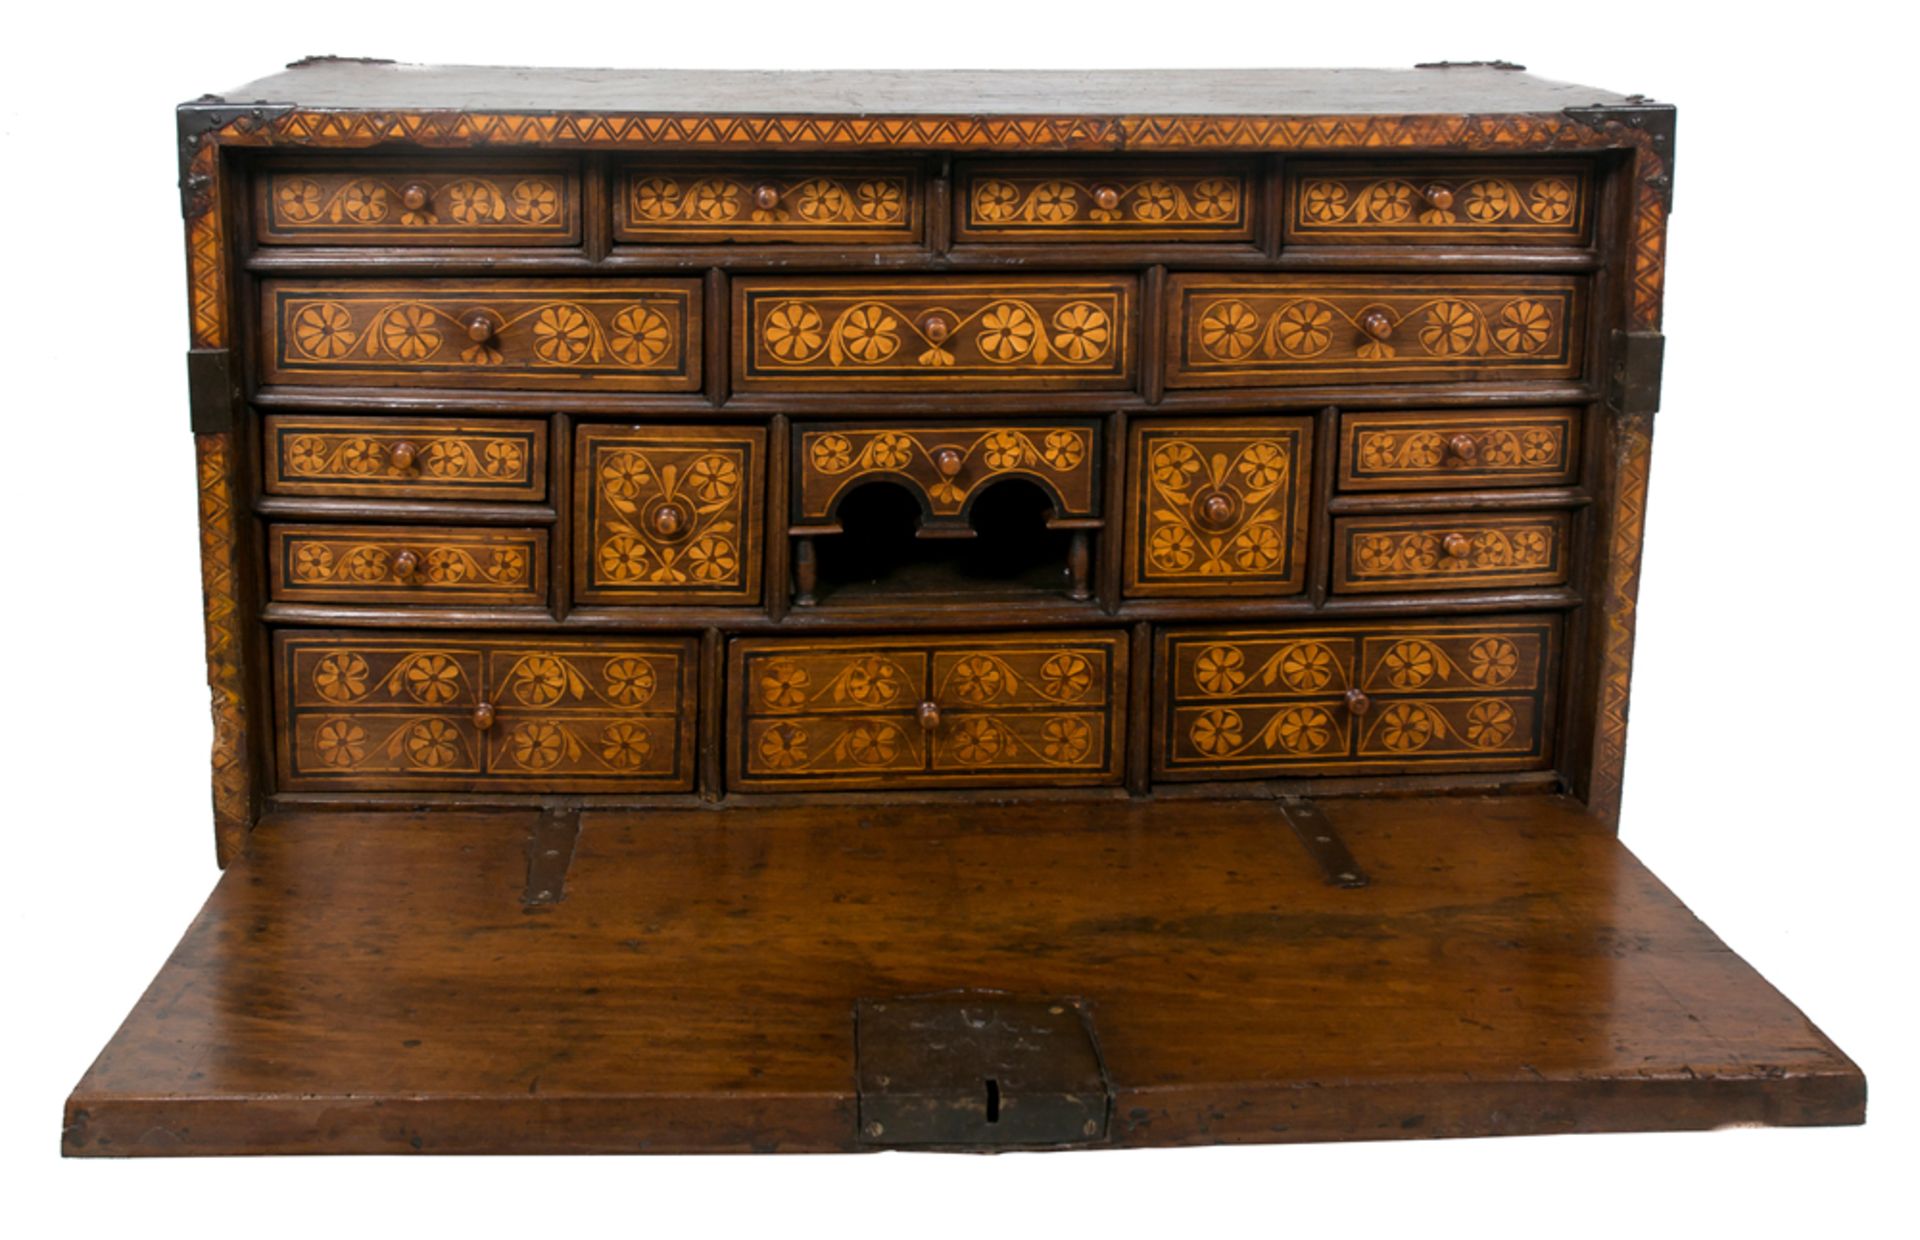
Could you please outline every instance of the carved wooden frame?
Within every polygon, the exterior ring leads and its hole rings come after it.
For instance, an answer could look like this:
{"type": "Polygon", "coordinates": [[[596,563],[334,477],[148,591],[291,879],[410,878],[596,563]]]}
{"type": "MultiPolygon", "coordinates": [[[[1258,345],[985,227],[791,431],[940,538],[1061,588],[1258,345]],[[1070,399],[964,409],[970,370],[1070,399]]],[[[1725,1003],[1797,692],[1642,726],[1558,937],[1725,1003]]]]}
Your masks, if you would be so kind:
{"type": "MultiPolygon", "coordinates": [[[[1660,330],[1671,181],[1672,112],[1637,101],[1548,113],[1278,116],[1210,115],[858,115],[318,110],[271,104],[238,106],[211,99],[180,109],[183,210],[186,228],[192,347],[222,351],[234,345],[230,199],[221,152],[228,148],[367,150],[391,143],[453,150],[521,147],[597,151],[859,152],[877,150],[987,153],[1326,152],[1405,153],[1632,152],[1622,325],[1630,332],[1660,330]]],[[[197,433],[209,685],[214,717],[213,775],[217,848],[222,865],[236,854],[258,808],[260,780],[247,706],[251,668],[234,506],[235,434],[231,428],[197,433]]],[[[1619,810],[1653,418],[1652,411],[1614,408],[1606,430],[1608,465],[1593,548],[1599,583],[1598,637],[1590,654],[1597,701],[1583,792],[1595,814],[1613,820],[1619,810]]]]}

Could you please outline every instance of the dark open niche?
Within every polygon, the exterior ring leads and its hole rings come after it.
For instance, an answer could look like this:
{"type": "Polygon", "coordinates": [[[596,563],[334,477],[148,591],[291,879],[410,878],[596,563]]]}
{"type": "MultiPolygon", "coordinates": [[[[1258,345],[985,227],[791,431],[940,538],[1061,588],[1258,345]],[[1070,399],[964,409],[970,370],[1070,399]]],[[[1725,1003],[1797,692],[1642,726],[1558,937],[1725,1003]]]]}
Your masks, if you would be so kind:
{"type": "Polygon", "coordinates": [[[1008,599],[1075,596],[1075,542],[1085,545],[1086,531],[1049,527],[1054,501],[1040,486],[1023,479],[1008,477],[985,488],[969,503],[964,523],[927,524],[918,499],[906,488],[883,479],[865,483],[843,496],[834,513],[841,532],[802,537],[796,560],[803,566],[812,555],[813,591],[807,591],[803,567],[799,603],[829,605],[900,599],[1008,599]]]}

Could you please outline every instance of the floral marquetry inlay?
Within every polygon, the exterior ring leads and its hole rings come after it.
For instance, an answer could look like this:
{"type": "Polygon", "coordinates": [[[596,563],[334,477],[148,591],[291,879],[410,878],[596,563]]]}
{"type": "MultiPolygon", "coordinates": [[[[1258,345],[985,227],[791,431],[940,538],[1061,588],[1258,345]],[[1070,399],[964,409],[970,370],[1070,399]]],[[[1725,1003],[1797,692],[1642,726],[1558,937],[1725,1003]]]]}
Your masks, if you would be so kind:
{"type": "Polygon", "coordinates": [[[746,787],[858,786],[877,783],[960,785],[1013,775],[1070,783],[1111,783],[1119,776],[1118,740],[1124,733],[1123,706],[1114,689],[1125,662],[1125,642],[1119,635],[1059,634],[1042,643],[1000,638],[943,638],[919,642],[879,639],[813,641],[747,639],[734,645],[732,688],[734,785],[746,787]]]}
{"type": "Polygon", "coordinates": [[[1527,621],[1392,623],[1234,631],[1193,630],[1162,635],[1160,651],[1170,681],[1156,690],[1160,723],[1154,769],[1162,778],[1198,778],[1229,771],[1304,775],[1390,769],[1490,769],[1540,766],[1548,750],[1549,664],[1558,623],[1543,619],[1527,621]]]}
{"type": "Polygon", "coordinates": [[[546,603],[547,535],[543,530],[450,529],[434,527],[274,526],[269,532],[271,598],[296,601],[540,604],[546,603]]]}
{"type": "Polygon", "coordinates": [[[1568,277],[1500,276],[1476,277],[1401,276],[1388,281],[1365,276],[1233,277],[1175,275],[1169,292],[1178,311],[1172,322],[1170,386],[1190,387],[1354,381],[1400,381],[1417,378],[1572,377],[1579,370],[1580,336],[1576,319],[1583,285],[1568,277]]]}
{"type": "Polygon", "coordinates": [[[267,377],[270,382],[439,384],[471,387],[594,386],[632,390],[688,390],[698,386],[697,285],[685,280],[610,282],[581,285],[440,280],[404,285],[335,281],[318,284],[267,283],[264,292],[268,333],[267,377]]]}
{"type": "Polygon", "coordinates": [[[1130,517],[1126,533],[1126,591],[1135,595],[1262,595],[1296,593],[1304,586],[1307,490],[1305,474],[1311,438],[1310,421],[1301,417],[1141,423],[1133,426],[1129,470],[1130,517]]]}
{"type": "Polygon", "coordinates": [[[907,483],[920,495],[928,515],[937,518],[959,517],[976,494],[1004,477],[1023,477],[1039,483],[1054,501],[1058,517],[1094,517],[1099,509],[1097,431],[1094,423],[975,424],[834,425],[805,429],[798,437],[795,516],[802,521],[827,521],[840,497],[866,480],[883,476],[907,483]]]}
{"type": "Polygon", "coordinates": [[[1569,484],[1575,479],[1577,410],[1544,409],[1458,413],[1392,412],[1342,414],[1339,481],[1344,490],[1378,490],[1569,484]]]}
{"type": "Polygon", "coordinates": [[[1290,166],[1287,187],[1287,240],[1292,243],[1401,244],[1490,244],[1581,245],[1588,239],[1591,167],[1583,162],[1554,161],[1490,164],[1440,161],[1384,166],[1305,161],[1290,166]]]}
{"type": "Polygon", "coordinates": [[[920,240],[922,231],[921,178],[912,165],[770,165],[759,167],[729,165],[648,163],[622,172],[616,193],[615,233],[618,240],[638,242],[717,242],[792,241],[907,244],[920,240]]]}
{"type": "Polygon", "coordinates": [[[584,426],[579,430],[576,451],[575,595],[582,600],[663,603],[726,602],[751,603],[758,600],[762,533],[764,431],[758,428],[584,426]]]}
{"type": "Polygon", "coordinates": [[[1068,283],[1014,277],[990,282],[946,280],[907,285],[846,281],[813,285],[745,279],[734,282],[737,316],[744,329],[736,339],[735,377],[742,387],[781,388],[819,382],[847,385],[976,387],[1039,386],[1119,387],[1131,380],[1133,279],[1068,283]]]}
{"type": "Polygon", "coordinates": [[[274,167],[259,177],[260,240],[269,244],[396,244],[435,245],[576,243],[580,232],[578,180],[570,168],[445,165],[437,162],[410,167],[387,164],[320,168],[274,167]]]}
{"type": "Polygon", "coordinates": [[[480,423],[424,419],[268,415],[264,420],[267,492],[294,495],[488,499],[508,501],[540,500],[546,495],[546,423],[526,420],[502,420],[480,423]]]}
{"type": "Polygon", "coordinates": [[[1570,522],[1566,513],[1509,516],[1359,517],[1335,519],[1334,588],[1339,591],[1447,590],[1522,585],[1554,585],[1566,581],[1565,550],[1570,522]]]}
{"type": "Polygon", "coordinates": [[[984,165],[965,168],[957,179],[956,200],[959,210],[956,233],[959,240],[1034,239],[1106,240],[1196,240],[1249,241],[1252,237],[1251,199],[1255,172],[1246,164],[1212,164],[1200,171],[1178,165],[1152,166],[1092,162],[1038,170],[1022,165],[984,165]]]}
{"type": "Polygon", "coordinates": [[[276,696],[282,711],[281,754],[282,785],[291,788],[489,788],[527,786],[546,791],[686,788],[690,786],[694,644],[691,640],[614,641],[459,639],[444,642],[294,633],[278,639],[276,696]]]}

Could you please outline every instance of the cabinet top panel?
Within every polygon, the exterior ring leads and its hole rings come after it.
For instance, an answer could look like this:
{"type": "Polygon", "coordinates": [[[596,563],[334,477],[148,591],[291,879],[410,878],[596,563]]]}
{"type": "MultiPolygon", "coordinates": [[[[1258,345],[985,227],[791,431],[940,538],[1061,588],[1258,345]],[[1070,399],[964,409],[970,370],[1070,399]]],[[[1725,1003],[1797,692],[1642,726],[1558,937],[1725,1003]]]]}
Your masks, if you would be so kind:
{"type": "Polygon", "coordinates": [[[1539,113],[1578,107],[1641,104],[1641,98],[1537,77],[1513,67],[1477,64],[1406,69],[744,71],[597,69],[417,65],[319,56],[229,91],[213,102],[288,104],[311,108],[637,112],[687,112],[693,103],[700,114],[767,113],[830,115],[923,114],[960,115],[1260,115],[1539,113]]]}

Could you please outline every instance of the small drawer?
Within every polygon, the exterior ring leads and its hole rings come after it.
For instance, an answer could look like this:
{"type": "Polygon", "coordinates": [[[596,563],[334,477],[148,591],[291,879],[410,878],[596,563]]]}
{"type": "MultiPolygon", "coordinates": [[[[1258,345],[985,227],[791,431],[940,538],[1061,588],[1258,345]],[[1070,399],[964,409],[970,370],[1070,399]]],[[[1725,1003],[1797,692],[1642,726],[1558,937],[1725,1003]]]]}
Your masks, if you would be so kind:
{"type": "Polygon", "coordinates": [[[262,245],[498,246],[577,246],[581,237],[580,179],[572,162],[446,162],[430,159],[417,161],[374,160],[345,163],[270,163],[256,176],[256,235],[262,245]]]}
{"type": "Polygon", "coordinates": [[[734,641],[730,655],[729,786],[738,790],[926,786],[1113,784],[1120,778],[1125,729],[1127,639],[1120,633],[1050,632],[1017,637],[964,635],[906,638],[751,638],[734,641]]]}
{"type": "Polygon", "coordinates": [[[1502,245],[1585,246],[1590,236],[1593,186],[1591,166],[1583,161],[1302,161],[1288,161],[1284,194],[1285,241],[1289,244],[1404,245],[1502,245]]]}
{"type": "Polygon", "coordinates": [[[1504,515],[1475,514],[1337,518],[1334,523],[1333,590],[1338,593],[1417,592],[1563,584],[1567,579],[1566,548],[1569,532],[1569,514],[1559,513],[1504,515]]]}
{"type": "Polygon", "coordinates": [[[622,426],[584,425],[575,434],[574,596],[584,602],[657,605],[704,603],[754,604],[760,599],[766,433],[759,427],[622,426]]]}
{"type": "Polygon", "coordinates": [[[686,790],[692,786],[697,663],[694,639],[391,637],[339,632],[282,632],[275,637],[275,691],[279,722],[279,781],[285,790],[521,790],[559,792],[686,790]]]}
{"type": "Polygon", "coordinates": [[[937,277],[917,280],[833,279],[804,280],[744,278],[734,281],[734,380],[742,390],[852,389],[909,391],[1129,388],[1134,382],[1136,281],[1131,276],[1086,281],[1017,276],[985,279],[937,277]]]}
{"type": "Polygon", "coordinates": [[[614,194],[614,237],[621,242],[649,244],[782,243],[884,245],[914,245],[924,240],[924,186],[919,164],[908,162],[811,164],[757,163],[647,163],[630,165],[617,171],[614,194]]]}
{"type": "Polygon", "coordinates": [[[1526,409],[1482,412],[1395,412],[1342,414],[1337,485],[1348,491],[1427,490],[1569,485],[1576,479],[1579,412],[1572,409],[1526,409]]]}
{"type": "Polygon", "coordinates": [[[1266,596],[1298,593],[1304,587],[1312,421],[1303,417],[1255,418],[1148,421],[1133,423],[1128,455],[1128,493],[1131,499],[1124,554],[1126,594],[1137,596],[1266,596]]]}
{"type": "Polygon", "coordinates": [[[1172,780],[1290,775],[1376,774],[1542,768],[1550,761],[1553,669],[1560,625],[1553,616],[1425,622],[1392,621],[1336,626],[1298,625],[1161,631],[1156,641],[1154,776],[1172,780]]]}
{"type": "Polygon", "coordinates": [[[840,498],[863,483],[882,478],[903,484],[920,500],[924,525],[965,525],[972,500],[996,483],[1014,477],[1035,483],[1052,500],[1054,518],[1083,519],[1099,515],[1099,424],[1091,421],[1055,421],[1036,423],[994,422],[808,425],[797,433],[793,518],[800,524],[830,524],[840,498]]]}
{"type": "Polygon", "coordinates": [[[268,531],[270,597],[276,601],[395,603],[430,606],[455,606],[467,604],[540,605],[547,603],[548,537],[546,530],[414,526],[274,525],[268,531]]]}
{"type": "Polygon", "coordinates": [[[1302,276],[1176,274],[1169,279],[1168,386],[1179,388],[1460,380],[1571,378],[1581,373],[1584,284],[1579,278],[1551,276],[1318,275],[1302,276]]]}
{"type": "Polygon", "coordinates": [[[413,281],[266,281],[263,286],[264,380],[270,383],[425,386],[461,388],[691,391],[700,387],[700,282],[687,279],[572,281],[425,279],[413,281]]]}
{"type": "Polygon", "coordinates": [[[264,419],[265,489],[269,494],[376,498],[538,501],[545,497],[547,484],[547,423],[533,420],[459,421],[373,417],[267,415],[264,419]]]}
{"type": "Polygon", "coordinates": [[[1210,161],[1202,165],[1176,162],[1092,161],[1061,165],[1016,162],[964,163],[956,171],[954,238],[961,242],[1196,242],[1251,243],[1258,181],[1255,165],[1248,161],[1210,161]]]}

